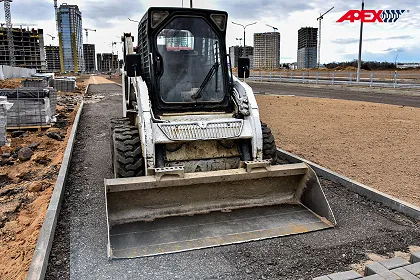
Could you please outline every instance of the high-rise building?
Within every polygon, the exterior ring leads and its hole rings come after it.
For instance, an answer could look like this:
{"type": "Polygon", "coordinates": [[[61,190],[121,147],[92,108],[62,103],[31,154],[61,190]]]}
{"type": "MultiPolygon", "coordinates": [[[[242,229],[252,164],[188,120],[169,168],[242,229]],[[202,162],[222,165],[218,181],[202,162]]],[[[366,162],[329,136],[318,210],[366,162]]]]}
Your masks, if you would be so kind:
{"type": "Polygon", "coordinates": [[[254,33],[254,67],[257,69],[276,69],[280,67],[280,32],[267,32],[265,33],[254,33]]]}
{"type": "Polygon", "coordinates": [[[45,46],[46,59],[47,63],[47,70],[52,72],[61,71],[60,60],[60,56],[59,47],[57,46],[53,46],[49,45],[51,46],[45,46]]]}
{"type": "Polygon", "coordinates": [[[297,65],[298,69],[307,68],[315,68],[317,65],[317,46],[318,32],[318,28],[308,27],[302,27],[298,32],[298,42],[297,61],[297,65]]]}
{"type": "Polygon", "coordinates": [[[84,72],[83,43],[82,14],[76,5],[61,4],[57,12],[58,32],[60,48],[61,71],[64,72],[69,71],[80,72],[84,72]]]}
{"type": "MultiPolygon", "coordinates": [[[[14,51],[16,61],[15,66],[18,67],[30,68],[40,70],[46,70],[46,64],[44,46],[43,29],[26,29],[21,27],[19,28],[13,28],[12,33],[13,35],[14,51]]],[[[8,49],[7,28],[0,26],[0,65],[10,65],[10,54],[8,49]]]]}
{"type": "MultiPolygon", "coordinates": [[[[243,53],[244,47],[242,46],[231,46],[229,49],[229,53],[231,60],[232,68],[237,68],[238,66],[238,59],[244,55],[243,53]]],[[[250,60],[250,67],[252,70],[254,62],[253,61],[254,47],[250,46],[246,46],[245,49],[245,56],[249,58],[250,60]]]]}
{"type": "Polygon", "coordinates": [[[111,71],[112,72],[120,68],[119,63],[118,56],[114,54],[110,53],[98,53],[97,56],[97,67],[99,72],[107,72],[111,71]]]}
{"type": "Polygon", "coordinates": [[[83,49],[85,65],[85,72],[90,73],[96,72],[95,71],[96,67],[95,66],[95,45],[93,44],[83,44],[83,49]]]}

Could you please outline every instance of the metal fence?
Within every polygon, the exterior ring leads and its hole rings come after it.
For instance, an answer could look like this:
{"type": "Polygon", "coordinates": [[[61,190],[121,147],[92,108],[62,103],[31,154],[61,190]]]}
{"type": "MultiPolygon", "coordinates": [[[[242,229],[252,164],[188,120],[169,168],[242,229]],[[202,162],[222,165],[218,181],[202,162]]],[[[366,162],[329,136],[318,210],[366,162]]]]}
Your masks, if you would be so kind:
{"type": "Polygon", "coordinates": [[[350,85],[374,87],[408,88],[420,88],[420,73],[378,72],[361,73],[360,82],[357,82],[357,72],[351,72],[337,71],[333,72],[319,71],[320,72],[312,71],[308,71],[296,72],[298,71],[279,72],[251,71],[250,78],[252,80],[259,81],[282,82],[298,83],[319,84],[342,85],[350,85]]]}

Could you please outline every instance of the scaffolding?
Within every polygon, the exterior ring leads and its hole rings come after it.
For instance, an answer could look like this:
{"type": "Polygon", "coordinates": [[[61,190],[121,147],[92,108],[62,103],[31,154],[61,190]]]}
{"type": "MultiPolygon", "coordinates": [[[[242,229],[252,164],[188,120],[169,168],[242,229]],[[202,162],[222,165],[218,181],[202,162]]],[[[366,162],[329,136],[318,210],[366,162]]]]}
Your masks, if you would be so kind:
{"type": "MultiPolygon", "coordinates": [[[[44,46],[43,29],[37,29],[13,28],[12,30],[15,59],[15,66],[40,70],[46,70],[46,63],[44,46]]],[[[0,28],[0,65],[11,65],[11,62],[9,48],[9,41],[7,37],[7,29],[2,25],[0,28]]]]}

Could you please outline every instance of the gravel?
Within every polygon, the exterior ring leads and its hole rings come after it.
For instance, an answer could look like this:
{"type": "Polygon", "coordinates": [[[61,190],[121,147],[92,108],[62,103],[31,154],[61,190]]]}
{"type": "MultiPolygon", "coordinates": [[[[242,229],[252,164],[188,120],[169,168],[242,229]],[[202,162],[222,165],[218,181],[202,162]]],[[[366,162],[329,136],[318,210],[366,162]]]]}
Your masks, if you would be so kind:
{"type": "Polygon", "coordinates": [[[413,220],[353,193],[334,183],[321,179],[324,190],[336,217],[338,224],[335,228],[322,231],[267,240],[139,259],[108,261],[106,251],[107,233],[103,179],[112,177],[108,122],[110,118],[121,116],[121,95],[114,95],[120,92],[121,88],[113,84],[90,86],[90,94],[105,96],[96,103],[85,104],[81,119],[69,172],[64,199],[47,270],[46,279],[291,279],[306,279],[339,271],[349,270],[349,265],[367,259],[366,253],[386,254],[397,250],[406,251],[410,245],[420,246],[420,230],[418,224],[413,220]]]}

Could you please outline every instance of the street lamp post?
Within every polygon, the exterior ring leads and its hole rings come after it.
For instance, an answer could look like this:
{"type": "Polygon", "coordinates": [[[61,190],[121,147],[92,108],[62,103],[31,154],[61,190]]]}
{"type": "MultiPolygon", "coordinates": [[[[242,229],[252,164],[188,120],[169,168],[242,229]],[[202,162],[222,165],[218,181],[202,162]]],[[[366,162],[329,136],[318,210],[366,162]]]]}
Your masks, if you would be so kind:
{"type": "Polygon", "coordinates": [[[246,53],[246,48],[245,33],[246,27],[248,27],[248,26],[256,24],[257,22],[252,23],[250,24],[244,25],[237,23],[236,23],[232,21],[233,24],[238,25],[243,27],[244,33],[243,39],[244,43],[243,57],[247,56],[246,53]]]}
{"type": "MultiPolygon", "coordinates": [[[[357,82],[360,82],[361,63],[361,57],[362,47],[362,43],[363,25],[363,21],[361,21],[360,31],[359,46],[358,61],[357,78],[357,82]]],[[[364,9],[364,0],[362,0],[362,12],[364,9]]]]}

